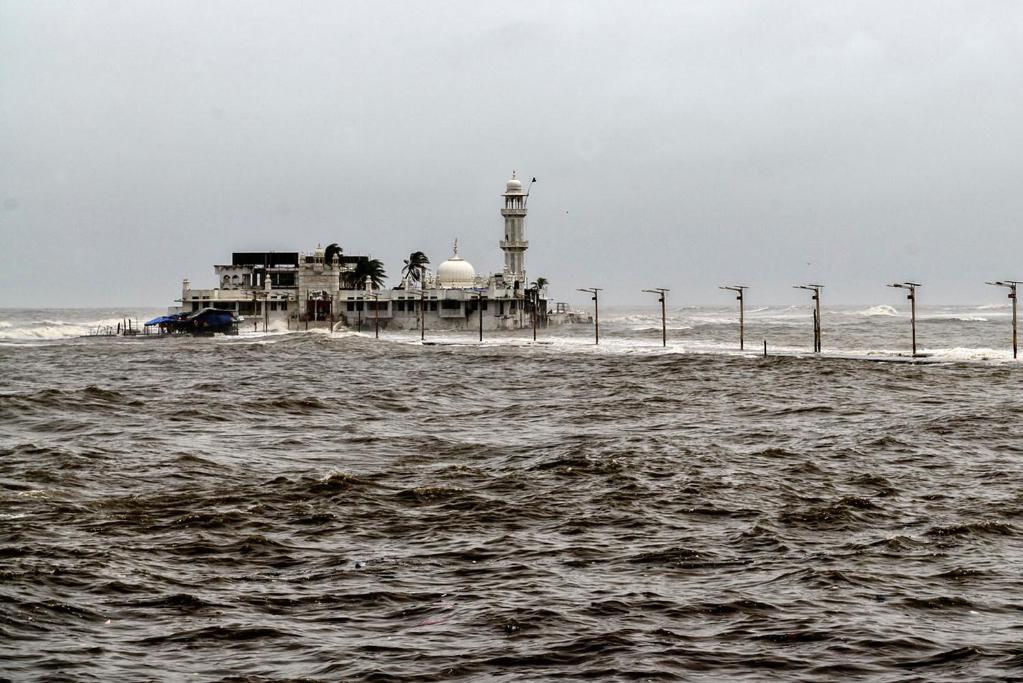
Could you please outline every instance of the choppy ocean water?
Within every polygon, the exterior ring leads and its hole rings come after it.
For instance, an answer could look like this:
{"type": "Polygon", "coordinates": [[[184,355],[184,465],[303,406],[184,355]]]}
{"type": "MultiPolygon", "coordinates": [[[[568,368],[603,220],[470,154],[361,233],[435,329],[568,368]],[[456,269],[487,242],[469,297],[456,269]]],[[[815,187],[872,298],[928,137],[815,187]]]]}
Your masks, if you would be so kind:
{"type": "MultiPolygon", "coordinates": [[[[808,307],[749,309],[746,339],[756,349],[767,338],[771,357],[736,354],[735,310],[727,307],[669,310],[669,348],[660,348],[660,318],[654,309],[602,310],[602,344],[595,349],[587,326],[543,329],[537,346],[523,333],[492,335],[480,346],[468,335],[426,335],[441,345],[421,346],[415,334],[277,333],[210,339],[77,338],[100,324],[159,311],[0,311],[0,676],[12,680],[852,680],[1002,680],[1022,677],[1023,441],[1022,365],[1011,360],[1008,306],[921,308],[917,337],[932,366],[793,356],[811,348],[808,307]]],[[[824,309],[824,354],[883,356],[909,352],[909,320],[903,312],[879,306],[824,309]]]]}

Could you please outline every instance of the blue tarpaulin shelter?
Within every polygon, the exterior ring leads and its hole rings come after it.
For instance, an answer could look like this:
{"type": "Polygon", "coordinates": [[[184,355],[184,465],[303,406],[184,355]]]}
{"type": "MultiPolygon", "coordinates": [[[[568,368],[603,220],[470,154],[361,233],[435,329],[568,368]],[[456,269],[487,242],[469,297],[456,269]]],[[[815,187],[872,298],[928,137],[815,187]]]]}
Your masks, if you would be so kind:
{"type": "Polygon", "coordinates": [[[206,308],[187,314],[175,314],[160,316],[146,322],[145,327],[159,326],[162,332],[171,333],[180,333],[196,335],[207,335],[215,333],[237,334],[237,321],[233,311],[210,308],[206,308]]]}
{"type": "Polygon", "coordinates": [[[232,311],[213,309],[215,308],[206,308],[186,316],[187,320],[193,324],[197,329],[214,329],[228,327],[235,323],[235,317],[232,311]]]}

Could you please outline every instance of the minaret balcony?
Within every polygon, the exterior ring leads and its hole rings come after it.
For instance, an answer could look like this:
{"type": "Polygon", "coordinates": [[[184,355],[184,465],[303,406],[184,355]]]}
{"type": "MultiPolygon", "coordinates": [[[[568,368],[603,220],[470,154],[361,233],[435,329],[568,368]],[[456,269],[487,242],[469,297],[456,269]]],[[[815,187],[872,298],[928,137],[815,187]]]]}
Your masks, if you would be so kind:
{"type": "Polygon", "coordinates": [[[507,207],[501,209],[501,215],[505,217],[522,217],[526,216],[527,212],[526,207],[507,207]]]}
{"type": "Polygon", "coordinates": [[[501,240],[499,243],[501,249],[509,249],[513,250],[518,249],[524,250],[528,248],[529,244],[528,240],[501,240]]]}

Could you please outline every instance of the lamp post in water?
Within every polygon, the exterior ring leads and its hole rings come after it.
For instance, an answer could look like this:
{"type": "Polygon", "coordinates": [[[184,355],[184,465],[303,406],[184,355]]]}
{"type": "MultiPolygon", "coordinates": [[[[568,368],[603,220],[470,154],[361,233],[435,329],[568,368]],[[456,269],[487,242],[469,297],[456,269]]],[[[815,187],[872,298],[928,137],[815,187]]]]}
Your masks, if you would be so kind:
{"type": "Polygon", "coordinates": [[[1017,293],[1017,286],[1022,282],[1007,280],[1005,281],[987,282],[986,284],[1008,288],[1010,290],[1008,297],[1012,302],[1012,338],[1013,358],[1017,359],[1018,346],[1017,345],[1017,308],[1018,304],[1017,293]]]}
{"type": "Polygon", "coordinates": [[[817,284],[793,286],[796,288],[813,291],[812,299],[815,303],[814,314],[814,353],[821,353],[821,321],[820,298],[820,290],[825,286],[817,284]]]}
{"type": "Polygon", "coordinates": [[[653,289],[644,289],[643,292],[657,294],[659,297],[659,302],[661,306],[662,320],[662,346],[666,348],[666,293],[671,289],[663,288],[655,288],[653,289]]]}
{"type": "Polygon", "coordinates": [[[535,343],[537,339],[537,330],[539,314],[538,305],[539,307],[539,289],[534,282],[533,295],[532,335],[532,339],[535,343]]]}
{"type": "Polygon", "coordinates": [[[594,305],[595,314],[594,318],[595,328],[595,344],[599,345],[599,303],[598,299],[599,295],[599,291],[602,291],[602,288],[580,288],[576,291],[586,292],[591,294],[594,305]]]}
{"type": "Polygon", "coordinates": [[[919,283],[907,282],[901,283],[894,283],[887,286],[894,288],[900,288],[910,290],[906,297],[911,303],[911,318],[912,340],[912,356],[917,357],[916,330],[916,288],[923,285],[919,283]]]}
{"type": "Polygon", "coordinates": [[[469,293],[469,296],[475,298],[477,305],[479,328],[478,332],[479,336],[479,342],[483,342],[483,311],[482,306],[483,300],[481,291],[474,293],[469,293]]]}
{"type": "Polygon", "coordinates": [[[483,296],[481,292],[477,296],[478,319],[479,325],[479,341],[482,342],[483,340],[483,296]]]}
{"type": "Polygon", "coordinates": [[[425,341],[425,327],[426,305],[426,292],[425,287],[421,287],[420,308],[420,317],[421,337],[421,341],[425,341]]]}
{"type": "Polygon", "coordinates": [[[532,331],[532,339],[535,343],[537,339],[538,308],[539,300],[539,288],[537,282],[533,281],[531,284],[530,293],[531,291],[532,311],[531,319],[532,331]]]}
{"type": "Polygon", "coordinates": [[[744,350],[744,290],[748,288],[748,286],[720,286],[719,289],[736,292],[736,298],[739,303],[739,323],[740,345],[740,350],[744,350]]]}
{"type": "Polygon", "coordinates": [[[374,304],[374,315],[375,337],[377,339],[379,339],[379,296],[378,292],[373,294],[374,304]]]}

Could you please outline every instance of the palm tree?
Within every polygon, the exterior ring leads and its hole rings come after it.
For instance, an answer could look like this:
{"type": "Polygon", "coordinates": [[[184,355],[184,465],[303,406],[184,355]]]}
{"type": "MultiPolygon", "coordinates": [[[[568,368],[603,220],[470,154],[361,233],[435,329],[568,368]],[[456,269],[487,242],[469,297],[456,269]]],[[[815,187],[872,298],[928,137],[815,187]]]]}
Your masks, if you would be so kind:
{"type": "Polygon", "coordinates": [[[332,243],[326,247],[324,251],[324,263],[328,264],[328,265],[332,263],[333,256],[336,254],[340,257],[342,253],[342,250],[337,243],[332,243]]]}
{"type": "Polygon", "coordinates": [[[402,271],[403,277],[413,282],[421,282],[426,269],[426,265],[430,263],[429,258],[421,251],[416,251],[411,253],[408,259],[404,260],[405,265],[402,271]]]}
{"type": "Polygon", "coordinates": [[[532,283],[532,287],[530,291],[533,314],[541,316],[541,320],[546,324],[546,308],[542,312],[540,309],[540,292],[550,283],[545,277],[539,277],[536,281],[532,283]]]}
{"type": "Polygon", "coordinates": [[[373,287],[378,289],[382,287],[386,276],[383,263],[378,259],[360,258],[353,270],[345,272],[341,274],[343,284],[346,289],[361,289],[365,287],[366,278],[369,277],[373,287]]]}

